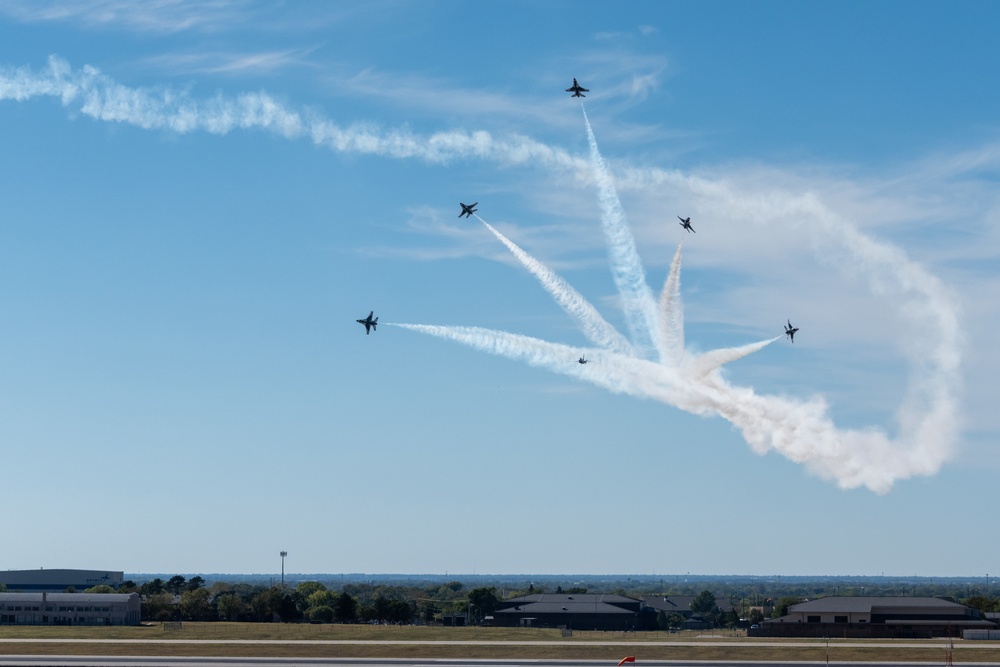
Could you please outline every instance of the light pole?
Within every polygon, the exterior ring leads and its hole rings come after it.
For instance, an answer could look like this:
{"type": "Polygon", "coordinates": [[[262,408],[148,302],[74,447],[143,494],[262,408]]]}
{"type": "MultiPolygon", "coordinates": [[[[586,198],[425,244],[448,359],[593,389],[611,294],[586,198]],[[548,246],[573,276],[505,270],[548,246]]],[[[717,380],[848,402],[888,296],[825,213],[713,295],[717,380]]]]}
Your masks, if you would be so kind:
{"type": "Polygon", "coordinates": [[[281,563],[281,589],[284,593],[284,560],[287,555],[287,551],[280,551],[281,563]]]}

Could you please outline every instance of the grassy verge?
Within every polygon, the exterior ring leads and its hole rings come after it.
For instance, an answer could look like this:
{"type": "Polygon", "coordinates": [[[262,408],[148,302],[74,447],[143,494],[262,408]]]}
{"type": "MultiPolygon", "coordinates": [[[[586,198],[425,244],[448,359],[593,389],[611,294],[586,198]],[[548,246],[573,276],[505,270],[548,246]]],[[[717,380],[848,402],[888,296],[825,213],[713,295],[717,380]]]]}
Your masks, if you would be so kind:
{"type": "MultiPolygon", "coordinates": [[[[835,640],[754,640],[739,636],[704,636],[696,634],[579,632],[564,638],[558,630],[487,628],[457,628],[221,623],[185,623],[178,629],[164,629],[161,625],[123,628],[41,627],[0,626],[0,654],[16,655],[103,655],[276,657],[413,658],[473,659],[478,658],[597,660],[618,661],[623,655],[635,655],[638,660],[799,661],[914,661],[940,664],[946,662],[946,640],[855,641],[835,640]],[[458,644],[454,642],[490,642],[486,644],[458,644]],[[268,643],[226,643],[222,642],[264,642],[268,643]]],[[[1000,643],[955,641],[954,662],[1000,663],[1000,643]]]]}

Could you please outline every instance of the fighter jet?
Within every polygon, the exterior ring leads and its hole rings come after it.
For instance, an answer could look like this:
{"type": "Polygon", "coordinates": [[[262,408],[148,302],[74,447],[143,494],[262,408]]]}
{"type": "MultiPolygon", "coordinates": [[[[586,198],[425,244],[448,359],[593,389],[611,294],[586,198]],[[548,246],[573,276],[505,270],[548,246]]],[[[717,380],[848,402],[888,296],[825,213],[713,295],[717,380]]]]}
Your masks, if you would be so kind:
{"type": "Polygon", "coordinates": [[[470,205],[466,205],[460,202],[461,208],[462,206],[462,211],[458,217],[461,218],[464,216],[469,217],[478,210],[475,208],[479,202],[476,202],[470,205]]]}
{"type": "Polygon", "coordinates": [[[378,317],[373,318],[373,311],[371,311],[368,317],[364,319],[359,319],[355,321],[364,325],[366,330],[366,335],[370,333],[370,330],[375,330],[378,322],[378,317]]]}
{"type": "Polygon", "coordinates": [[[586,364],[589,363],[588,360],[586,360],[585,356],[581,356],[578,360],[578,363],[582,365],[582,364],[586,364]]]}
{"type": "Polygon", "coordinates": [[[589,89],[583,88],[578,84],[576,79],[574,77],[573,82],[573,86],[567,89],[566,88],[566,92],[571,92],[573,93],[572,97],[586,97],[581,93],[589,92],[589,89]]]}
{"type": "Polygon", "coordinates": [[[691,222],[690,217],[686,218],[682,218],[679,216],[677,216],[681,222],[679,224],[689,232],[693,232],[696,233],[691,226],[691,222]]]}
{"type": "Polygon", "coordinates": [[[794,337],[795,333],[799,331],[799,328],[795,327],[791,325],[789,320],[785,329],[785,333],[791,340],[794,344],[794,337]]]}

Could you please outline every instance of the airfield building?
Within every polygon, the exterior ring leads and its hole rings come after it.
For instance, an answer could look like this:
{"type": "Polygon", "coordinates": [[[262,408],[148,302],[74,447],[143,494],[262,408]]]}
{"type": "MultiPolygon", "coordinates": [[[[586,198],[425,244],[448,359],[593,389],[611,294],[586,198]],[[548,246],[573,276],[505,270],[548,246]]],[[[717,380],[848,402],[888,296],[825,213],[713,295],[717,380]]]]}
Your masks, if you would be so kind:
{"type": "Polygon", "coordinates": [[[99,585],[106,584],[116,589],[124,581],[124,573],[120,571],[69,569],[39,569],[35,570],[0,570],[0,584],[4,584],[8,591],[35,592],[39,591],[52,592],[60,592],[71,590],[81,591],[99,585]]]}
{"type": "Polygon", "coordinates": [[[979,610],[945,599],[930,597],[863,597],[825,597],[790,606],[787,615],[762,622],[759,626],[748,631],[748,636],[784,637],[902,638],[961,637],[965,630],[997,629],[996,624],[982,616],[979,610]]]}
{"type": "Polygon", "coordinates": [[[559,593],[528,595],[503,601],[494,614],[494,625],[506,627],[526,627],[563,628],[585,630],[627,630],[644,629],[643,624],[648,616],[644,611],[646,605],[640,600],[624,596],[608,594],[566,594],[559,593]]]}
{"type": "Polygon", "coordinates": [[[64,625],[103,626],[140,625],[140,597],[136,594],[108,594],[25,592],[14,593],[0,593],[0,625],[43,625],[47,626],[64,625]]]}

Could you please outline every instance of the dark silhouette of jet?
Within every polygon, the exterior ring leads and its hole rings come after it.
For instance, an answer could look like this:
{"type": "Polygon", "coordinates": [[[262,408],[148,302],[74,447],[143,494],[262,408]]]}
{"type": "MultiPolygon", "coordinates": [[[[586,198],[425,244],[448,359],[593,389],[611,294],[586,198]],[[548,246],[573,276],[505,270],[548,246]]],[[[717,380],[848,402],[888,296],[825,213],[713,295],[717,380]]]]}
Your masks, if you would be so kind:
{"type": "Polygon", "coordinates": [[[785,333],[791,340],[794,344],[794,337],[795,333],[799,331],[799,328],[795,327],[791,325],[789,320],[785,329],[785,333]]]}
{"type": "Polygon", "coordinates": [[[359,319],[355,321],[364,325],[366,330],[366,335],[370,333],[370,330],[375,330],[378,322],[378,317],[373,318],[373,311],[371,311],[368,317],[364,319],[359,319]]]}
{"type": "Polygon", "coordinates": [[[576,79],[574,77],[573,82],[573,86],[567,89],[566,88],[566,92],[571,92],[573,93],[572,97],[586,97],[582,93],[586,92],[590,92],[589,89],[584,88],[578,84],[576,79]]]}
{"type": "Polygon", "coordinates": [[[464,216],[469,217],[476,212],[477,209],[475,208],[479,202],[476,202],[470,205],[466,205],[460,202],[462,210],[458,217],[461,218],[464,216]]]}
{"type": "Polygon", "coordinates": [[[690,217],[686,218],[682,218],[679,216],[677,216],[681,222],[679,224],[689,232],[692,232],[696,233],[692,226],[691,227],[691,222],[690,217]]]}
{"type": "Polygon", "coordinates": [[[581,356],[578,360],[578,363],[582,365],[582,364],[586,364],[589,363],[588,360],[586,360],[585,356],[581,356]]]}

